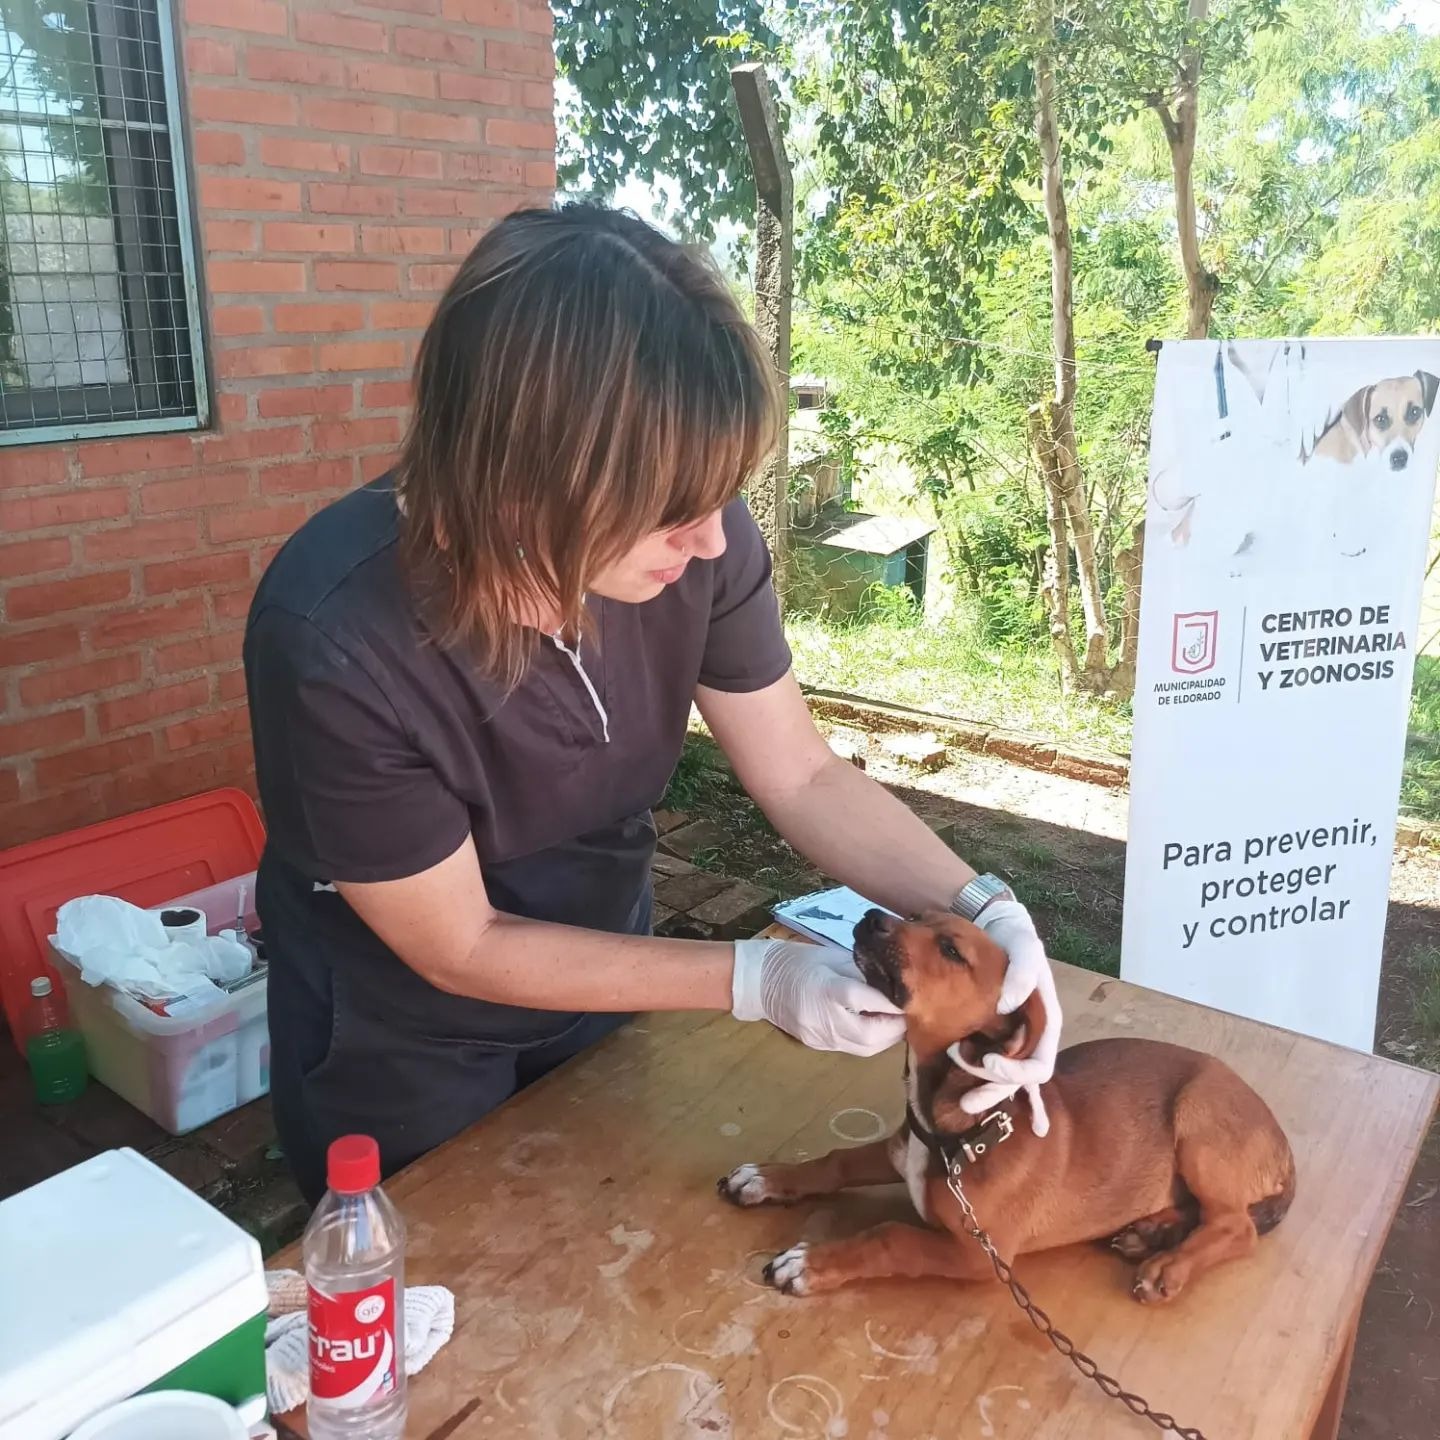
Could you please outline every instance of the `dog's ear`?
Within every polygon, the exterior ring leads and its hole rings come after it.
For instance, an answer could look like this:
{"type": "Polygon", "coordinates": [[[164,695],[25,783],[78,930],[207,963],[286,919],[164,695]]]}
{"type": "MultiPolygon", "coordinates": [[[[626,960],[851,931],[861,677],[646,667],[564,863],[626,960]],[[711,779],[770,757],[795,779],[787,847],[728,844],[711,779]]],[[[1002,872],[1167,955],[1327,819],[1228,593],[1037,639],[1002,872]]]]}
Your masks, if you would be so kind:
{"type": "Polygon", "coordinates": [[[1424,408],[1427,415],[1433,413],[1438,395],[1440,395],[1440,378],[1434,374],[1423,370],[1417,370],[1416,377],[1421,386],[1424,408]]]}
{"type": "Polygon", "coordinates": [[[1341,416],[1356,434],[1363,435],[1369,423],[1370,404],[1375,386],[1366,386],[1352,395],[1342,407],[1341,416]]]}
{"type": "Polygon", "coordinates": [[[1048,1017],[1040,992],[1036,990],[1031,993],[1015,1013],[1018,1023],[1004,1044],[1002,1053],[1008,1058],[1020,1060],[1029,1059],[1035,1053],[1045,1028],[1048,1017]]]}

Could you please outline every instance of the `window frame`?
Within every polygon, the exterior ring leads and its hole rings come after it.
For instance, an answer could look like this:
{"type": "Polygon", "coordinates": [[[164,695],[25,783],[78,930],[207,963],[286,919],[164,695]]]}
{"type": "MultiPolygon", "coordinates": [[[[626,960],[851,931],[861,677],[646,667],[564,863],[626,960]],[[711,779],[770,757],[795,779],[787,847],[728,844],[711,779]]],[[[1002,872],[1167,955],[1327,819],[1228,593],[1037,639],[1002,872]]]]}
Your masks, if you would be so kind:
{"type": "MultiPolygon", "coordinates": [[[[0,447],[194,431],[209,428],[211,412],[206,341],[196,240],[196,215],[193,207],[180,80],[175,14],[172,0],[154,0],[160,52],[162,82],[180,264],[177,278],[185,311],[183,330],[188,338],[194,405],[185,413],[135,418],[85,418],[89,391],[132,395],[138,384],[55,387],[21,392],[33,397],[32,408],[46,420],[0,429],[0,447]],[[78,409],[78,418],[66,414],[78,409]]],[[[136,245],[144,245],[141,237],[116,244],[120,260],[119,278],[128,350],[139,336],[148,345],[152,331],[132,324],[132,315],[146,300],[135,295],[135,272],[124,263],[136,245]]],[[[118,43],[112,17],[104,14],[109,0],[91,0],[97,38],[103,46],[118,43]]],[[[100,96],[103,103],[123,106],[123,91],[100,96]]],[[[115,229],[134,224],[136,216],[114,215],[115,229]]],[[[11,120],[10,111],[0,111],[0,121],[11,120]]],[[[120,125],[120,134],[134,133],[128,125],[120,125]]]]}

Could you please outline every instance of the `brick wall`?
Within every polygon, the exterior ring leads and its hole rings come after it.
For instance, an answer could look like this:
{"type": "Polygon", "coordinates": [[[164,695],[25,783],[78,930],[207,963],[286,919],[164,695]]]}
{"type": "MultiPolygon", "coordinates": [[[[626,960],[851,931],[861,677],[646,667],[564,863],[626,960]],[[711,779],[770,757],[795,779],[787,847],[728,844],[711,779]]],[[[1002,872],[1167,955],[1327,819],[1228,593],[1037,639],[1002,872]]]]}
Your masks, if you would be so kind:
{"type": "Polygon", "coordinates": [[[180,18],[215,422],[209,432],[0,449],[0,847],[222,784],[251,784],[241,651],[244,618],[255,583],[283,538],[320,505],[385,469],[404,424],[410,362],[431,307],[462,256],[494,218],[523,203],[548,202],[554,186],[553,67],[549,9],[542,0],[181,0],[180,18]]]}

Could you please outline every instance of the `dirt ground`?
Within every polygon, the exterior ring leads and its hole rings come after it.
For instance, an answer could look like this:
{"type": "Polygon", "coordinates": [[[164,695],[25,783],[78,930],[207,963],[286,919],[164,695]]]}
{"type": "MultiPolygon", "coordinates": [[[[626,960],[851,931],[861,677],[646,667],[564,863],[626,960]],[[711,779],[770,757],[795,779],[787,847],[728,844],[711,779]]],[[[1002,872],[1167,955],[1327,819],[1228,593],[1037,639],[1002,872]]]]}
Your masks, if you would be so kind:
{"type": "MultiPolygon", "coordinates": [[[[894,761],[873,737],[846,726],[844,743],[865,756],[868,772],[891,787],[925,819],[955,826],[956,848],[972,865],[1006,875],[1032,910],[1055,958],[1118,974],[1127,795],[992,758],[953,750],[946,768],[929,774],[894,761]]],[[[1440,1429],[1440,1123],[1438,1119],[1414,1172],[1366,1300],[1340,1440],[1433,1440],[1440,1429]]],[[[1410,850],[1396,856],[1386,941],[1376,1049],[1404,1061],[1436,1063],[1436,1046],[1422,1033],[1416,1011],[1421,959],[1440,944],[1440,854],[1410,850]]],[[[696,862],[794,896],[822,883],[764,822],[707,742],[694,740],[671,793],[677,807],[714,820],[728,838],[696,862]]]]}

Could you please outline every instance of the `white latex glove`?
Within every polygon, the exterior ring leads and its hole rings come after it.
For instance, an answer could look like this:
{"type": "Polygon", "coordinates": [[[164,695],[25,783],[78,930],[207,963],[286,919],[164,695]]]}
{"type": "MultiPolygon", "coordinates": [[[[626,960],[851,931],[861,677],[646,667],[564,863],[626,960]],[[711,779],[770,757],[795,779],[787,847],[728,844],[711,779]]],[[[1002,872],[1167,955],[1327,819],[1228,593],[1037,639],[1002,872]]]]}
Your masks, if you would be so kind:
{"type": "Polygon", "coordinates": [[[975,923],[1006,952],[1009,961],[998,1008],[1001,1014],[1011,1014],[1038,990],[1046,1015],[1046,1023],[1032,1056],[1017,1060],[998,1053],[987,1055],[979,1068],[968,1064],[954,1046],[949,1054],[965,1072],[990,1082],[964,1094],[960,1104],[967,1114],[980,1114],[1013,1097],[1022,1088],[1029,1099],[1034,1133],[1042,1137],[1048,1132],[1049,1124],[1040,1088],[1053,1077],[1062,1024],[1062,1015],[1048,958],[1028,911],[1018,901],[997,899],[985,906],[975,923]]]}
{"type": "Polygon", "coordinates": [[[903,1039],[906,1025],[901,1010],[863,980],[850,955],[836,948],[776,939],[737,940],[732,985],[732,1013],[736,1019],[747,1021],[764,1019],[811,1048],[865,1056],[877,1055],[903,1039]]]}

